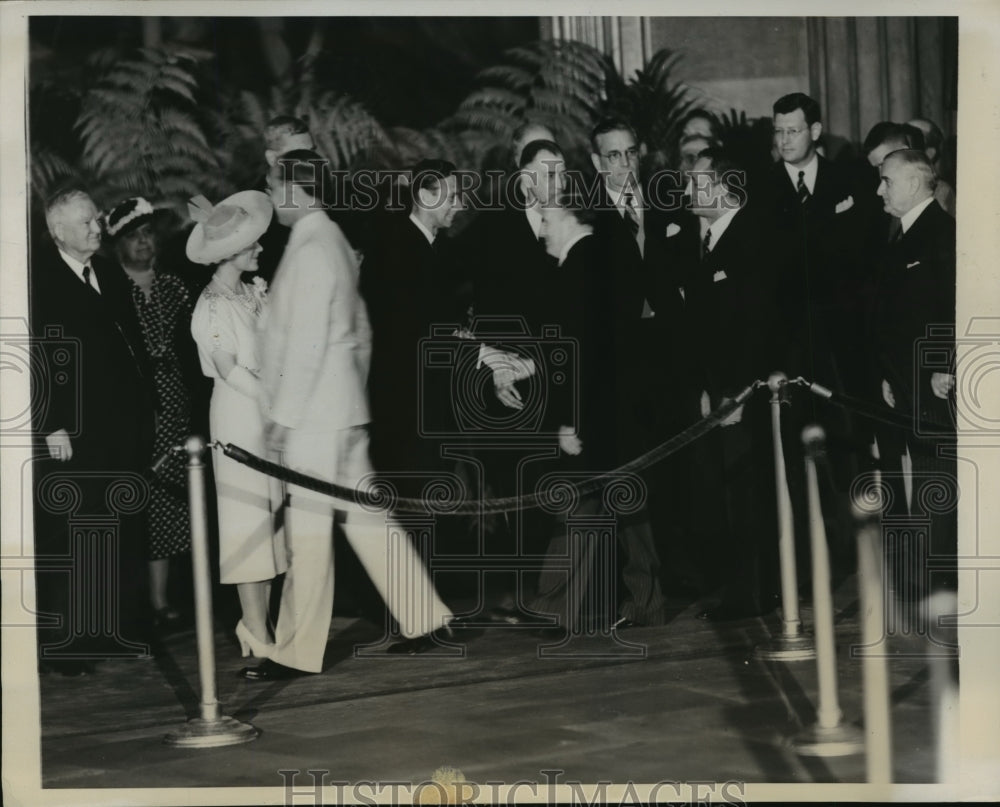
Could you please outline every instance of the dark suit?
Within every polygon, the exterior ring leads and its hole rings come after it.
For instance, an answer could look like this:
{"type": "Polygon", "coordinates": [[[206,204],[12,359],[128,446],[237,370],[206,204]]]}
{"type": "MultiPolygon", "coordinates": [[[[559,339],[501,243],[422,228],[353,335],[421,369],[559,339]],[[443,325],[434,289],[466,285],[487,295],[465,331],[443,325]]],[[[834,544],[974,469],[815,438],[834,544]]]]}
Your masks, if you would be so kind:
{"type": "Polygon", "coordinates": [[[464,320],[462,300],[458,297],[458,274],[449,257],[447,240],[439,234],[433,246],[406,214],[387,215],[361,266],[360,289],[367,305],[372,328],[372,358],[368,384],[371,416],[371,452],[376,471],[429,471],[441,467],[440,438],[434,435],[454,428],[453,407],[463,406],[460,394],[451,385],[459,362],[425,366],[420,351],[421,340],[431,338],[432,326],[447,326],[447,332],[435,340],[448,350],[473,350],[479,346],[450,336],[453,328],[464,320]]]}
{"type": "MultiPolygon", "coordinates": [[[[615,431],[608,427],[616,403],[608,379],[615,347],[608,325],[613,309],[613,300],[609,292],[610,278],[602,263],[595,236],[589,234],[572,246],[561,266],[553,268],[542,288],[546,322],[559,323],[562,336],[576,345],[578,378],[575,385],[559,384],[551,377],[545,379],[547,393],[546,430],[556,434],[561,425],[575,428],[583,446],[580,455],[560,454],[558,469],[581,475],[609,470],[616,465],[615,431]]],[[[615,571],[597,566],[597,557],[607,558],[613,547],[600,552],[600,530],[584,530],[578,550],[571,553],[567,522],[561,517],[552,532],[536,594],[530,605],[532,611],[560,615],[566,628],[573,632],[605,625],[610,613],[582,612],[596,570],[602,576],[591,596],[592,608],[604,606],[606,593],[615,571]]],[[[577,518],[603,513],[601,491],[584,495],[568,515],[577,518]]]]}
{"type": "MultiPolygon", "coordinates": [[[[894,394],[896,411],[950,429],[950,435],[933,439],[910,431],[897,430],[898,441],[892,441],[892,430],[880,430],[880,459],[889,481],[899,476],[901,453],[908,447],[913,464],[912,517],[929,519],[931,552],[953,558],[956,544],[955,509],[931,504],[932,497],[921,493],[923,486],[940,484],[951,489],[957,483],[955,459],[939,455],[939,449],[954,448],[954,393],[941,400],[932,393],[931,377],[934,372],[953,373],[954,351],[956,261],[955,256],[955,220],[932,201],[902,235],[885,248],[874,317],[875,376],[888,381],[894,394]]],[[[902,496],[902,486],[896,485],[897,495],[902,496]]],[[[905,512],[905,500],[897,510],[905,512]]]]}
{"type": "MultiPolygon", "coordinates": [[[[865,275],[862,199],[868,191],[855,185],[856,174],[819,156],[814,190],[806,203],[800,202],[795,185],[781,160],[773,166],[760,196],[772,218],[773,244],[769,252],[777,267],[782,350],[778,367],[792,379],[799,375],[842,393],[864,397],[869,387],[864,363],[856,358],[870,350],[864,339],[865,275]]],[[[832,406],[800,387],[791,389],[791,406],[783,409],[784,446],[799,549],[797,557],[803,573],[808,570],[808,527],[801,433],[806,424],[818,423],[825,429],[828,460],[820,468],[822,490],[833,494],[823,507],[836,571],[853,567],[853,526],[846,494],[855,475],[868,465],[869,429],[858,424],[848,410],[832,406]]]]}
{"type": "MultiPolygon", "coordinates": [[[[542,326],[559,323],[553,313],[546,310],[546,288],[556,260],[546,253],[545,242],[536,237],[524,207],[523,198],[517,196],[507,208],[483,212],[457,239],[462,264],[472,270],[474,324],[475,336],[489,346],[522,355],[533,353],[517,337],[530,341],[542,337],[542,326]]],[[[537,475],[548,470],[548,463],[529,460],[539,447],[539,440],[492,441],[484,439],[474,449],[482,465],[484,477],[484,492],[488,496],[517,495],[532,488],[537,475]]],[[[551,519],[538,509],[527,509],[487,519],[484,524],[488,552],[513,555],[526,551],[541,551],[534,545],[547,535],[551,519]]],[[[494,394],[490,368],[483,366],[480,384],[485,415],[497,428],[485,434],[486,439],[506,432],[507,425],[520,416],[519,412],[505,406],[494,394]]],[[[500,597],[505,607],[512,608],[516,603],[516,593],[526,576],[512,571],[505,581],[507,591],[500,597]]],[[[515,386],[523,400],[529,401],[537,378],[517,382],[515,386]]],[[[496,574],[483,580],[497,581],[496,574]]]]}
{"type": "Polygon", "coordinates": [[[36,550],[44,565],[62,565],[56,556],[82,552],[93,557],[92,563],[100,564],[98,539],[93,531],[75,532],[88,517],[107,524],[111,534],[118,534],[113,578],[83,574],[75,578],[75,594],[71,595],[64,577],[39,572],[39,593],[42,609],[59,615],[65,622],[60,628],[40,629],[40,645],[64,645],[60,651],[116,655],[129,649],[121,642],[145,640],[146,596],[144,501],[149,493],[144,481],[128,475],[140,473],[148,462],[152,446],[154,401],[149,361],[124,275],[95,256],[90,260],[101,291],[100,296],[79,279],[52,246],[39,247],[32,257],[31,290],[31,330],[36,339],[33,415],[36,433],[44,437],[64,428],[69,434],[73,455],[67,463],[50,460],[41,440],[35,474],[36,550]],[[94,628],[95,636],[84,637],[69,621],[72,615],[81,616],[79,608],[96,597],[114,600],[113,615],[120,631],[118,637],[108,632],[114,626],[102,623],[94,628]],[[80,499],[67,509],[57,493],[61,478],[77,489],[80,499]],[[64,353],[53,349],[61,340],[69,349],[64,353]]]}
{"type": "MultiPolygon", "coordinates": [[[[681,305],[680,297],[657,296],[663,285],[659,274],[665,271],[666,213],[644,205],[639,233],[634,236],[626,217],[612,202],[603,183],[598,193],[598,212],[595,224],[595,245],[603,271],[609,275],[607,287],[610,299],[613,370],[606,378],[615,401],[614,424],[617,463],[627,462],[653,447],[663,435],[671,401],[666,389],[663,359],[654,348],[663,343],[657,321],[669,321],[681,305]],[[643,316],[647,306],[657,312],[655,317],[643,316]]],[[[621,574],[629,594],[619,607],[621,616],[640,623],[659,624],[663,618],[663,599],[658,578],[660,563],[647,508],[642,508],[619,524],[619,536],[624,553],[621,574]]],[[[658,482],[662,469],[653,469],[644,475],[654,497],[663,491],[658,482]]]]}
{"type": "MultiPolygon", "coordinates": [[[[742,207],[689,274],[685,294],[688,340],[696,373],[714,408],[728,398],[733,398],[755,379],[766,379],[775,368],[778,355],[775,269],[768,257],[768,235],[759,215],[742,207]]],[[[718,428],[716,439],[705,441],[709,451],[717,451],[716,461],[700,464],[695,484],[720,491],[727,518],[723,542],[715,556],[725,587],[724,604],[734,609],[751,612],[766,611],[776,590],[777,562],[774,517],[773,469],[768,397],[758,392],[744,405],[740,422],[718,428]]]]}

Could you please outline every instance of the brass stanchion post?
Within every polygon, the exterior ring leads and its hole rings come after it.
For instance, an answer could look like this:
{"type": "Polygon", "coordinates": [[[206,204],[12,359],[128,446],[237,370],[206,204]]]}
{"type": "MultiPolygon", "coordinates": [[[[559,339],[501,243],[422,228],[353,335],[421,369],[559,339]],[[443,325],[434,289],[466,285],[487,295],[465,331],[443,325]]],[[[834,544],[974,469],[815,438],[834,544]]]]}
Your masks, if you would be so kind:
{"type": "Polygon", "coordinates": [[[188,480],[191,529],[191,551],[195,600],[196,628],[201,696],[201,717],[189,719],[183,727],[165,736],[164,743],[171,746],[200,748],[225,746],[249,742],[256,739],[260,732],[252,726],[220,714],[217,697],[211,588],[209,561],[203,454],[206,445],[200,436],[190,436],[184,447],[188,454],[188,480]]]}
{"type": "Polygon", "coordinates": [[[754,650],[757,658],[787,661],[804,660],[814,658],[816,653],[812,638],[805,633],[801,623],[799,611],[793,517],[784,458],[780,410],[782,390],[788,379],[781,373],[773,373],[768,380],[768,386],[771,391],[771,414],[779,536],[779,548],[782,596],[782,634],[754,650]]]}
{"type": "Polygon", "coordinates": [[[869,783],[887,784],[892,781],[891,729],[888,674],[884,631],[883,560],[882,534],[879,516],[882,509],[880,476],[876,476],[876,484],[872,501],[863,501],[860,494],[855,494],[852,503],[853,514],[857,522],[858,585],[860,598],[862,647],[856,655],[862,656],[866,766],[867,779],[869,783]]]}
{"type": "Polygon", "coordinates": [[[816,460],[823,448],[825,434],[822,428],[813,424],[804,429],[802,437],[806,451],[805,463],[807,483],[812,563],[813,597],[818,679],[817,723],[804,730],[791,741],[797,753],[815,756],[841,756],[855,754],[863,750],[862,736],[857,728],[843,723],[837,689],[836,651],[829,560],[826,534],[819,494],[816,460]]]}

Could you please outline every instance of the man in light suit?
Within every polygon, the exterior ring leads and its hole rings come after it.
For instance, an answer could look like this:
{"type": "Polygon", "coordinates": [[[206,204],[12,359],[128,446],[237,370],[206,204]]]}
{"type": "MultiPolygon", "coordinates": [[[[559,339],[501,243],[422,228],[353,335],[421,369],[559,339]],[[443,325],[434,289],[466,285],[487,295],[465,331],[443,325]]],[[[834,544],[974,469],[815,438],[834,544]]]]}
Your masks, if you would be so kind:
{"type": "MultiPolygon", "coordinates": [[[[358,288],[358,261],[339,227],[327,217],[321,203],[326,168],[316,153],[299,149],[282,156],[269,174],[269,188],[279,221],[292,228],[288,245],[276,272],[262,334],[262,383],[265,393],[266,436],[271,450],[282,452],[285,465],[297,471],[353,488],[370,471],[366,387],[372,334],[358,288]]],[[[256,668],[246,668],[242,673],[248,680],[267,681],[320,672],[332,614],[334,576],[332,547],[335,503],[329,498],[290,484],[290,509],[288,516],[289,567],[285,579],[272,656],[256,668]]],[[[404,541],[398,548],[397,570],[402,584],[393,585],[389,566],[388,535],[384,518],[353,512],[343,514],[344,534],[407,638],[424,637],[445,626],[452,615],[436,595],[426,571],[410,544],[404,541]]]]}

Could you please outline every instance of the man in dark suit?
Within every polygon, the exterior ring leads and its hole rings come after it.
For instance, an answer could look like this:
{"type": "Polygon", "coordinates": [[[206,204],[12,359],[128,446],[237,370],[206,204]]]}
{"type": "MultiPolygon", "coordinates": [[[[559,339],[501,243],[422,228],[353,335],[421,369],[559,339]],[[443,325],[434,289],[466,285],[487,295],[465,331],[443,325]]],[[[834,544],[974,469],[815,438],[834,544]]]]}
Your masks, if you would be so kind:
{"type": "MultiPolygon", "coordinates": [[[[557,436],[560,454],[559,468],[573,474],[595,474],[610,470],[616,465],[615,430],[608,425],[615,408],[614,388],[607,382],[614,361],[613,318],[612,279],[601,262],[602,254],[593,235],[594,211],[586,207],[580,194],[561,193],[542,208],[542,232],[547,252],[557,263],[540,288],[546,321],[560,325],[560,336],[576,345],[578,375],[573,384],[555,383],[552,377],[547,378],[546,425],[549,432],[557,436]]],[[[552,532],[531,610],[560,616],[558,628],[576,635],[616,621],[612,615],[595,610],[606,606],[614,570],[602,566],[598,560],[608,555],[600,550],[600,529],[583,529],[578,553],[571,552],[566,518],[560,518],[552,532]],[[594,587],[595,570],[599,576],[594,587]]],[[[593,516],[604,512],[601,491],[582,495],[566,517],[593,516]]]]}
{"type": "MultiPolygon", "coordinates": [[[[640,147],[633,129],[627,122],[617,119],[603,119],[591,133],[592,161],[597,172],[595,234],[601,263],[611,280],[608,288],[613,305],[614,372],[606,379],[615,392],[614,424],[619,462],[627,462],[655,445],[663,430],[663,412],[672,404],[665,387],[665,357],[657,355],[649,346],[665,343],[658,333],[655,318],[672,321],[681,303],[679,296],[657,298],[657,290],[662,287],[658,274],[665,270],[663,258],[667,219],[662,211],[649,204],[639,176],[640,147]]],[[[660,563],[647,508],[642,507],[625,522],[619,532],[624,555],[621,573],[628,594],[619,607],[620,626],[663,623],[664,601],[658,578],[660,563]]],[[[658,488],[654,475],[648,475],[653,490],[658,488]]]]}
{"type": "MultiPolygon", "coordinates": [[[[485,416],[496,427],[484,435],[490,445],[477,447],[483,466],[485,490],[491,496],[516,495],[529,486],[539,464],[524,460],[538,449],[537,441],[509,440],[537,378],[518,379],[508,355],[531,358],[524,349],[524,338],[541,338],[543,325],[556,324],[545,308],[545,298],[541,292],[555,263],[541,238],[542,210],[564,186],[565,161],[560,147],[550,139],[535,139],[533,135],[552,136],[533,123],[524,125],[515,134],[513,146],[519,157],[518,169],[503,185],[502,208],[483,211],[461,236],[465,264],[473,268],[474,337],[483,340],[485,372],[491,373],[496,396],[484,396],[485,416]],[[503,435],[509,439],[488,440],[503,435]]],[[[547,519],[535,509],[505,514],[488,522],[489,550],[498,554],[516,554],[531,546],[547,528],[547,519]]],[[[489,618],[514,625],[531,618],[520,609],[516,593],[524,575],[512,573],[513,580],[489,618]]]]}
{"type": "MultiPolygon", "coordinates": [[[[898,234],[886,247],[874,318],[875,363],[884,402],[897,411],[943,428],[946,433],[933,439],[910,429],[902,435],[901,450],[879,446],[883,468],[896,476],[912,462],[912,493],[907,507],[912,516],[927,506],[930,526],[928,552],[940,558],[954,558],[956,550],[956,462],[947,449],[954,446],[954,372],[955,282],[955,221],[934,201],[935,177],[933,167],[923,151],[906,149],[890,153],[880,167],[881,182],[878,191],[889,214],[899,220],[898,234]],[[942,485],[948,492],[944,508],[919,490],[924,485],[942,485]],[[935,355],[947,357],[945,364],[924,360],[935,355]]],[[[954,573],[946,573],[931,578],[930,584],[954,585],[954,573]]],[[[898,581],[914,588],[919,580],[898,581]]],[[[911,553],[915,547],[902,547],[911,553]]]]}
{"type": "MultiPolygon", "coordinates": [[[[691,209],[702,223],[700,256],[688,254],[696,265],[685,273],[685,317],[692,368],[707,400],[704,409],[713,409],[734,398],[754,379],[766,379],[775,368],[777,317],[775,272],[768,250],[768,230],[752,207],[747,207],[746,170],[720,148],[704,150],[695,165],[691,189],[691,209]]],[[[693,481],[700,489],[721,491],[726,517],[724,544],[714,552],[724,589],[722,605],[700,615],[717,622],[768,613],[774,607],[778,566],[774,522],[771,447],[767,397],[756,394],[722,424],[718,442],[708,443],[718,449],[717,462],[699,466],[705,473],[693,481]]]]}
{"type": "MultiPolygon", "coordinates": [[[[780,158],[761,187],[762,200],[772,220],[774,241],[771,254],[779,270],[778,288],[784,350],[778,367],[793,378],[799,375],[842,393],[863,397],[867,388],[866,370],[856,357],[865,353],[864,326],[867,264],[863,258],[862,222],[858,202],[863,191],[857,188],[854,172],[839,169],[816,152],[823,130],[818,102],[803,93],[791,93],[774,102],[774,137],[780,158]]],[[[857,424],[847,411],[820,401],[802,387],[792,389],[791,406],[784,416],[786,460],[800,549],[798,559],[804,566],[808,558],[806,499],[802,474],[803,460],[801,432],[806,423],[820,423],[826,432],[831,480],[821,488],[838,493],[824,504],[837,567],[842,556],[846,564],[853,544],[846,493],[859,468],[869,461],[870,432],[866,426],[857,424]]]]}
{"type": "Polygon", "coordinates": [[[36,432],[44,437],[46,459],[40,459],[35,470],[35,508],[40,612],[58,616],[58,626],[39,628],[40,661],[73,676],[93,670],[92,661],[101,657],[145,655],[150,613],[145,587],[144,503],[149,492],[140,474],[152,448],[154,402],[149,361],[124,276],[96,255],[102,238],[97,209],[87,193],[73,189],[58,194],[46,204],[46,221],[54,245],[37,245],[32,254],[31,293],[31,329],[36,339],[33,410],[36,432]],[[69,351],[53,365],[44,343],[67,342],[69,351]],[[47,564],[62,569],[69,556],[74,584],[72,591],[64,573],[45,573],[47,564]],[[86,559],[89,568],[104,568],[105,574],[93,575],[78,567],[86,559]]]}
{"type": "MultiPolygon", "coordinates": [[[[430,418],[445,419],[438,424],[447,428],[447,415],[452,409],[450,378],[421,365],[420,341],[431,337],[432,327],[462,322],[464,307],[458,293],[458,271],[440,234],[449,228],[462,204],[457,192],[455,166],[444,160],[424,160],[413,169],[410,184],[410,214],[386,215],[361,267],[360,288],[366,303],[372,327],[372,356],[368,387],[371,413],[371,456],[376,471],[417,473],[441,468],[440,441],[426,431],[430,418]]],[[[399,488],[417,496],[422,483],[416,477],[399,488]]]]}

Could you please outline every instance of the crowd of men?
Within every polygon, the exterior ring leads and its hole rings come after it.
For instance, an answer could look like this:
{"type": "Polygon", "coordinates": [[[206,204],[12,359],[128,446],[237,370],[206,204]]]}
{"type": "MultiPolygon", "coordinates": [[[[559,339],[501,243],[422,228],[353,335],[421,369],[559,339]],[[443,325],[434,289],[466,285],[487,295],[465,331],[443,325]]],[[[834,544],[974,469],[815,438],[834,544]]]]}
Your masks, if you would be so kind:
{"type": "MultiPolygon", "coordinates": [[[[819,399],[801,385],[781,389],[785,457],[800,549],[808,532],[800,431],[808,423],[821,423],[828,438],[822,490],[834,551],[850,546],[849,492],[859,473],[878,467],[894,492],[896,514],[922,517],[919,485],[955,479],[953,445],[955,280],[954,188],[940,180],[941,132],[932,122],[878,123],[862,146],[872,173],[847,169],[821,156],[823,126],[816,100],[797,92],[774,102],[773,165],[758,173],[719,143],[709,113],[692,114],[680,140],[673,202],[664,205],[660,175],[642,176],[643,145],[628,120],[604,119],[591,132],[592,183],[569,172],[554,131],[528,120],[513,135],[513,195],[481,212],[451,240],[445,234],[464,207],[454,164],[426,159],[408,175],[407,211],[372,213],[359,228],[354,211],[330,209],[362,259],[356,289],[323,291],[365,309],[370,321],[371,365],[365,366],[371,465],[407,497],[420,498],[429,479],[461,469],[474,497],[526,496],[542,490],[553,475],[579,480],[620,468],[775,373],[805,378],[878,410],[911,416],[914,426],[891,425],[819,399]],[[945,436],[928,437],[919,424],[938,424],[945,436]]],[[[516,555],[543,555],[542,571],[526,591],[516,571],[490,619],[513,625],[554,613],[559,632],[604,620],[615,630],[664,623],[666,595],[721,596],[701,617],[729,621],[766,614],[777,606],[778,576],[772,434],[767,394],[759,391],[731,412],[721,426],[658,463],[637,469],[637,503],[619,508],[598,490],[586,493],[561,517],[518,508],[490,522],[516,555]],[[583,611],[601,539],[592,535],[567,569],[568,519],[615,514],[615,578],[621,584],[610,614],[583,611]]],[[[82,384],[39,411],[40,427],[51,459],[77,458],[76,471],[135,474],[149,461],[143,356],[122,298],[124,281],[101,263],[98,212],[91,201],[49,209],[49,230],[59,253],[38,249],[33,261],[33,327],[40,338],[55,325],[95,360],[78,367],[82,384]]],[[[289,165],[288,194],[307,192],[314,207],[323,196],[305,166],[319,162],[304,122],[278,117],[267,128],[269,166],[289,165]]],[[[904,551],[954,557],[954,508],[931,512],[930,546],[904,551]]],[[[287,232],[274,223],[262,240],[261,273],[273,275],[286,248],[287,232]]],[[[445,625],[404,642],[404,652],[422,652],[451,631],[445,625]]],[[[105,512],[104,488],[93,480],[91,512],[105,512]]],[[[929,583],[953,585],[947,574],[929,583]]],[[[928,581],[906,581],[916,592],[928,581]]]]}

